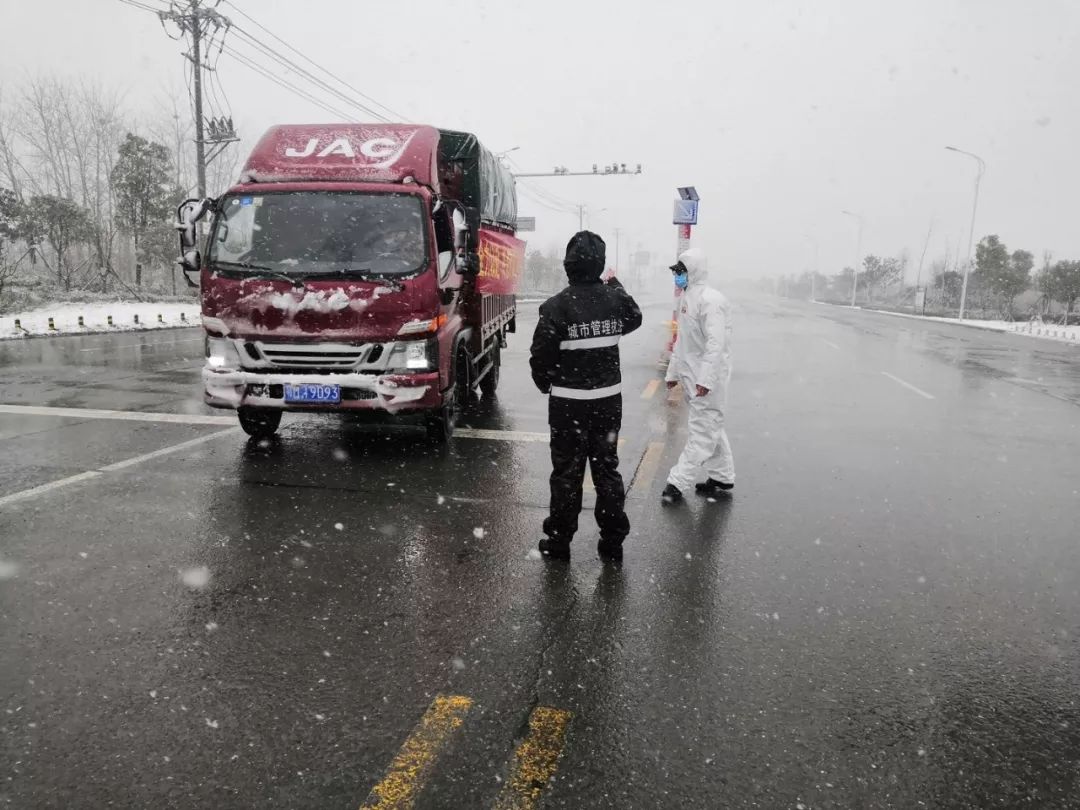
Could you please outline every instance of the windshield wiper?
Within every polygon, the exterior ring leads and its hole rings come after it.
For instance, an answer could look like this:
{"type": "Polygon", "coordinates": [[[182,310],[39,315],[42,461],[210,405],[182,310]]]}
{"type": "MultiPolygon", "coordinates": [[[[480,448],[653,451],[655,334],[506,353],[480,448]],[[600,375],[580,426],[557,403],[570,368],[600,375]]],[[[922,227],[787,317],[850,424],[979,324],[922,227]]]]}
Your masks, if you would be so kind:
{"type": "Polygon", "coordinates": [[[352,278],[372,282],[382,283],[399,292],[404,290],[404,284],[394,277],[376,273],[371,273],[371,267],[365,266],[356,268],[352,267],[345,267],[331,272],[314,274],[310,277],[322,279],[334,278],[347,279],[352,278]]]}
{"type": "Polygon", "coordinates": [[[248,275],[252,277],[259,277],[272,278],[285,281],[300,289],[305,286],[301,277],[285,273],[266,266],[251,263],[216,260],[211,264],[227,269],[239,269],[250,271],[248,275]]]}

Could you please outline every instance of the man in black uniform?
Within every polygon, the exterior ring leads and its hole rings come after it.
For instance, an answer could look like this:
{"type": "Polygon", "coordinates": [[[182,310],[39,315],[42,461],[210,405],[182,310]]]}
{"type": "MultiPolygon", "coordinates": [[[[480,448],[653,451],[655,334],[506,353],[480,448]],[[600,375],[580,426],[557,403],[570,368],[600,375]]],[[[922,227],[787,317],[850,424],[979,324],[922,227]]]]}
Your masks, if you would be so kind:
{"type": "Polygon", "coordinates": [[[619,557],[630,526],[625,511],[625,488],[618,470],[617,444],[622,415],[621,374],[618,343],[621,337],[639,328],[643,319],[638,305],[615,278],[601,282],[606,256],[605,242],[596,234],[582,230],[568,242],[564,263],[570,285],[541,305],[531,350],[532,378],[542,393],[548,393],[552,464],[550,513],[543,526],[545,536],[539,547],[546,556],[568,558],[571,541],[578,527],[586,460],[590,464],[597,497],[595,513],[601,537],[598,549],[603,556],[619,557]]]}

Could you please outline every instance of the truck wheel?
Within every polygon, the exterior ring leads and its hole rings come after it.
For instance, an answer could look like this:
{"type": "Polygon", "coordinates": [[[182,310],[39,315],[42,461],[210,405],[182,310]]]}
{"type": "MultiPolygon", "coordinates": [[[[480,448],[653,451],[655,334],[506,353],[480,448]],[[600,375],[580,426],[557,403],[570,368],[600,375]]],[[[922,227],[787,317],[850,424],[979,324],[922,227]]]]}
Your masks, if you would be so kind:
{"type": "Polygon", "coordinates": [[[454,384],[447,394],[447,399],[437,416],[427,423],[426,427],[429,439],[437,443],[446,443],[452,436],[465,404],[468,400],[472,389],[472,385],[469,372],[469,362],[467,354],[462,348],[458,354],[455,366],[454,384]]]}
{"type": "Polygon", "coordinates": [[[485,400],[491,399],[495,397],[500,378],[501,358],[501,347],[496,343],[490,355],[492,365],[491,369],[486,376],[481,379],[479,386],[485,400]]]}
{"type": "Polygon", "coordinates": [[[275,434],[280,424],[282,417],[282,411],[274,409],[241,408],[237,411],[241,428],[250,436],[257,439],[269,438],[275,434]]]}

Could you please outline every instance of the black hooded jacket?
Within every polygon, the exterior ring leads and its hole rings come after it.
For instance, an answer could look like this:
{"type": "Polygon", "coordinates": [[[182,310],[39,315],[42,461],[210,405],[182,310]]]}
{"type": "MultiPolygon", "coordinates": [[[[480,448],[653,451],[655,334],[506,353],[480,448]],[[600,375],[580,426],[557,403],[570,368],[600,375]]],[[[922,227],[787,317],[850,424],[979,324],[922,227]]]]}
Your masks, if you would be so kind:
{"type": "Polygon", "coordinates": [[[566,399],[593,400],[616,395],[621,392],[621,370],[618,344],[621,337],[636,330],[642,323],[641,311],[634,300],[614,277],[606,284],[600,280],[604,267],[604,249],[602,240],[593,234],[586,234],[600,244],[574,244],[583,234],[578,234],[568,247],[565,264],[570,285],[542,304],[539,311],[539,320],[533,338],[530,361],[533,380],[541,392],[566,399]]]}

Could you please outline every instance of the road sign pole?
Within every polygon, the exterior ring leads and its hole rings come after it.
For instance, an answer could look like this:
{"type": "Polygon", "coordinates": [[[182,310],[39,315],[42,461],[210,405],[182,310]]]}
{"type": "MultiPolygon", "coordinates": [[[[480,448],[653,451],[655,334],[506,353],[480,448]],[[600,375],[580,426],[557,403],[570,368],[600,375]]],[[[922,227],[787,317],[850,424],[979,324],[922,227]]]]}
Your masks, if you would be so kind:
{"type": "MultiPolygon", "coordinates": [[[[676,261],[690,246],[692,228],[697,222],[699,197],[695,188],[691,186],[678,188],[679,199],[675,201],[673,221],[677,228],[677,240],[676,261]]],[[[677,336],[677,327],[679,300],[683,291],[676,285],[674,291],[674,305],[671,326],[671,339],[668,346],[669,353],[673,351],[677,336]]]]}

